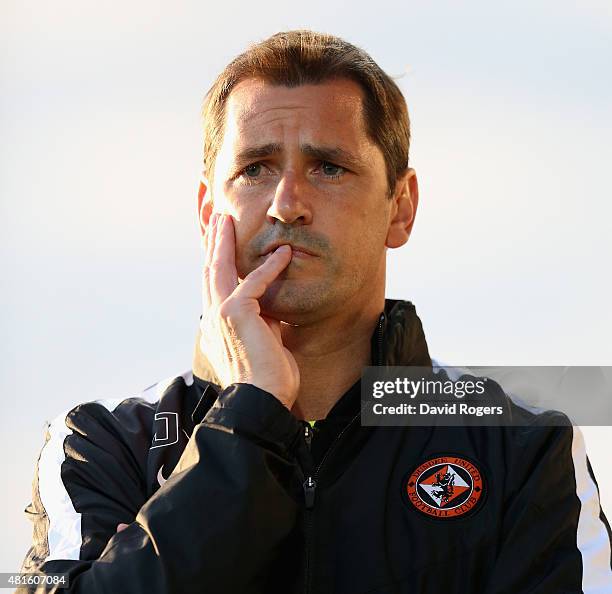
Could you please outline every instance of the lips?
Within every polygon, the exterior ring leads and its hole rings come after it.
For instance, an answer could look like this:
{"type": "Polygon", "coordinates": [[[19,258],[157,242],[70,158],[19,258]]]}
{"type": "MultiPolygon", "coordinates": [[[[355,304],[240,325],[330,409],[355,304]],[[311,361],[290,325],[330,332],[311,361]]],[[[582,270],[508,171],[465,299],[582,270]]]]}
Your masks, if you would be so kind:
{"type": "Polygon", "coordinates": [[[305,258],[313,257],[313,255],[309,253],[305,252],[301,250],[294,249],[293,251],[292,249],[292,257],[305,258]]]}
{"type": "Polygon", "coordinates": [[[292,249],[294,255],[301,256],[299,255],[306,256],[304,255],[313,256],[318,256],[308,249],[304,247],[293,244],[289,242],[275,242],[267,247],[261,255],[263,257],[268,255],[282,245],[289,245],[292,249]]]}

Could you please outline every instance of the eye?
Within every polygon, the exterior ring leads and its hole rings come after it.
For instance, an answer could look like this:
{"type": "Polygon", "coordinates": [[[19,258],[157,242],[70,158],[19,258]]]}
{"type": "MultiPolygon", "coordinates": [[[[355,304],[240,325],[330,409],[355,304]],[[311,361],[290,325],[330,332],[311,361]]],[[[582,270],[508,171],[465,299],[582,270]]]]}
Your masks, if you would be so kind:
{"type": "Polygon", "coordinates": [[[247,165],[243,170],[246,176],[249,177],[253,178],[258,176],[261,172],[261,164],[259,163],[252,163],[254,164],[247,165]]]}
{"type": "Polygon", "coordinates": [[[245,166],[235,177],[237,183],[248,186],[259,184],[263,181],[265,176],[268,171],[265,165],[259,162],[255,162],[245,166]]]}
{"type": "Polygon", "coordinates": [[[321,165],[321,169],[326,176],[333,178],[337,178],[341,176],[345,171],[343,167],[334,164],[330,162],[323,161],[321,165]]]}

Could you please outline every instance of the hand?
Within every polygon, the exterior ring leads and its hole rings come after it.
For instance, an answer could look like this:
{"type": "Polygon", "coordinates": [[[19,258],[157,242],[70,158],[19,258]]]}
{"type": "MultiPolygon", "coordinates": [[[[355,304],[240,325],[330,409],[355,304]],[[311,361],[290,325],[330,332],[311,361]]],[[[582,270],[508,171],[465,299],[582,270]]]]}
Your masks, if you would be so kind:
{"type": "Polygon", "coordinates": [[[235,261],[235,234],[232,216],[215,213],[211,218],[206,233],[206,257],[203,274],[203,313],[200,325],[201,329],[200,349],[213,368],[223,388],[233,383],[249,383],[269,392],[290,410],[297,398],[300,380],[299,370],[294,357],[282,343],[280,321],[262,315],[258,299],[291,261],[292,251],[291,246],[282,245],[239,284],[235,261]]]}

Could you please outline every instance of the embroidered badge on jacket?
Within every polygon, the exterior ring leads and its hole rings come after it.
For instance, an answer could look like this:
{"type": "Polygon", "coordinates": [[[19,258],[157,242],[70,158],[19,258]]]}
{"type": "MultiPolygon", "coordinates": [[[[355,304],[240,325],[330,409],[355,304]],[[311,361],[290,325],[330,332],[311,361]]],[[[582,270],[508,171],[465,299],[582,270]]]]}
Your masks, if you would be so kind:
{"type": "Polygon", "coordinates": [[[433,457],[423,462],[410,474],[404,479],[402,488],[405,499],[420,512],[429,516],[441,519],[448,519],[462,517],[471,512],[475,511],[483,498],[485,488],[482,474],[477,466],[465,458],[452,455],[433,457]]]}

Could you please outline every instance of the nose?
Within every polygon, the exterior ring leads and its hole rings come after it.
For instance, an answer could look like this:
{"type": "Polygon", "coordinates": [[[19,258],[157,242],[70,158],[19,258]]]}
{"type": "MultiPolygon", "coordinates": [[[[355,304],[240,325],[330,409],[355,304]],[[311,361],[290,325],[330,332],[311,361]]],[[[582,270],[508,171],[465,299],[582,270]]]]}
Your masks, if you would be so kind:
{"type": "Polygon", "coordinates": [[[307,181],[297,174],[293,172],[286,172],[281,178],[276,188],[275,193],[266,214],[270,223],[274,224],[277,220],[287,224],[309,225],[312,221],[312,212],[310,202],[307,194],[308,192],[307,181]]]}

